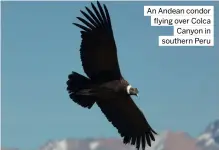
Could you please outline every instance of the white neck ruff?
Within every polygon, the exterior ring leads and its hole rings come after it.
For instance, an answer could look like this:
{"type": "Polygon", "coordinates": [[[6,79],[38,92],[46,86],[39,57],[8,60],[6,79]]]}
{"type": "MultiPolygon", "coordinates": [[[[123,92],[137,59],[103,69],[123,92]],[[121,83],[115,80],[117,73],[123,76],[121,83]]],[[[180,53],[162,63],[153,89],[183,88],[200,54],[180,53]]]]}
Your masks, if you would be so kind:
{"type": "Polygon", "coordinates": [[[128,84],[126,91],[127,89],[127,93],[130,94],[130,88],[133,86],[129,85],[128,84]]]}

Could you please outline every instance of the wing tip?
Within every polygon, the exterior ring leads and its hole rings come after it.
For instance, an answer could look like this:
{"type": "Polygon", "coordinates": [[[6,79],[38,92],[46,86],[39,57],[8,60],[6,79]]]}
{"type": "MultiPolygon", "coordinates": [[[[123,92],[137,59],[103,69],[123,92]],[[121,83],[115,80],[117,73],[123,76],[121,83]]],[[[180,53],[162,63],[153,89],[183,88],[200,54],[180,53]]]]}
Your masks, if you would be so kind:
{"type": "Polygon", "coordinates": [[[93,2],[91,2],[91,6],[94,7],[95,7],[95,6],[93,2]]]}
{"type": "Polygon", "coordinates": [[[97,4],[100,5],[100,4],[99,0],[97,0],[97,4]]]}
{"type": "Polygon", "coordinates": [[[97,0],[97,5],[101,6],[100,2],[97,0]]]}
{"type": "Polygon", "coordinates": [[[146,150],[145,149],[147,145],[150,147],[152,146],[152,141],[155,141],[155,139],[154,135],[158,135],[159,134],[152,129],[149,130],[151,131],[147,131],[144,135],[138,137],[134,137],[124,136],[123,141],[124,144],[127,145],[125,144],[130,144],[136,147],[137,150],[141,149],[140,148],[141,146],[142,150],[146,150]],[[139,140],[140,138],[140,142],[139,144],[139,140]]]}
{"type": "Polygon", "coordinates": [[[79,17],[76,18],[83,22],[86,26],[81,25],[76,23],[73,25],[75,25],[80,28],[81,28],[86,31],[91,31],[88,29],[97,28],[98,28],[102,26],[105,26],[109,28],[113,28],[111,26],[110,16],[106,5],[104,3],[103,6],[102,6],[99,0],[96,1],[97,5],[96,7],[93,0],[92,2],[91,0],[91,6],[93,9],[93,11],[92,11],[86,6],[85,5],[85,9],[89,12],[87,13],[82,10],[79,11],[84,15],[86,19],[84,20],[83,18],[79,17]],[[88,18],[89,22],[87,20],[88,18]],[[89,28],[86,27],[88,26],[89,28]]]}

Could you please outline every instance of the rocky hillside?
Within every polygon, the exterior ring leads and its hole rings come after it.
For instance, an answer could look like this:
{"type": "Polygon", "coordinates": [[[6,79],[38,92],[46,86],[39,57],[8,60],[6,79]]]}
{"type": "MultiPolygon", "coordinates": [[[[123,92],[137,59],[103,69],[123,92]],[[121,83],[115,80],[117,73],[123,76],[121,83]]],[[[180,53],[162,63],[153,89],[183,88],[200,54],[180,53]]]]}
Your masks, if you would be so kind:
{"type": "Polygon", "coordinates": [[[219,120],[217,120],[215,121],[208,125],[208,126],[204,132],[197,138],[197,145],[199,145],[201,147],[205,150],[219,150],[219,120]]]}

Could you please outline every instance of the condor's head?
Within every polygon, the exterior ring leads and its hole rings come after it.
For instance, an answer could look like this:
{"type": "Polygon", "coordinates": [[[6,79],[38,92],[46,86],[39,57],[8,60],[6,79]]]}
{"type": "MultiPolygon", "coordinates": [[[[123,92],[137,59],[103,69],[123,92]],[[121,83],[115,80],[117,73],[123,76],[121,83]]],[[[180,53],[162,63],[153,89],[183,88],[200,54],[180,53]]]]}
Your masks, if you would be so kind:
{"type": "Polygon", "coordinates": [[[138,97],[138,94],[139,92],[137,88],[134,88],[130,85],[128,85],[127,88],[127,93],[130,95],[134,95],[138,97]]]}

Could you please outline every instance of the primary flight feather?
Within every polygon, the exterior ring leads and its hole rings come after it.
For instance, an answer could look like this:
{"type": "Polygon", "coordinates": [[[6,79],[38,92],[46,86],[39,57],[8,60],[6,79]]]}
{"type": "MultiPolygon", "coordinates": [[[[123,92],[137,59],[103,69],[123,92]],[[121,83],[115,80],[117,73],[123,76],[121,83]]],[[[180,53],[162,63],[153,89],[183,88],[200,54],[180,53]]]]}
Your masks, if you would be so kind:
{"type": "Polygon", "coordinates": [[[87,12],[81,11],[85,19],[78,17],[76,18],[82,22],[82,24],[72,23],[81,29],[81,36],[82,40],[80,48],[80,55],[84,71],[88,77],[83,76],[73,71],[68,77],[67,88],[70,98],[76,103],[85,108],[89,109],[96,103],[109,121],[116,128],[123,139],[123,143],[134,145],[138,150],[140,147],[144,150],[147,145],[151,146],[151,141],[155,141],[155,136],[157,133],[152,129],[141,111],[132,100],[131,95],[138,95],[138,89],[133,87],[123,78],[119,67],[116,44],[114,39],[110,16],[107,7],[97,2],[97,7],[91,2],[92,11],[90,8],[86,7],[87,12]]]}

